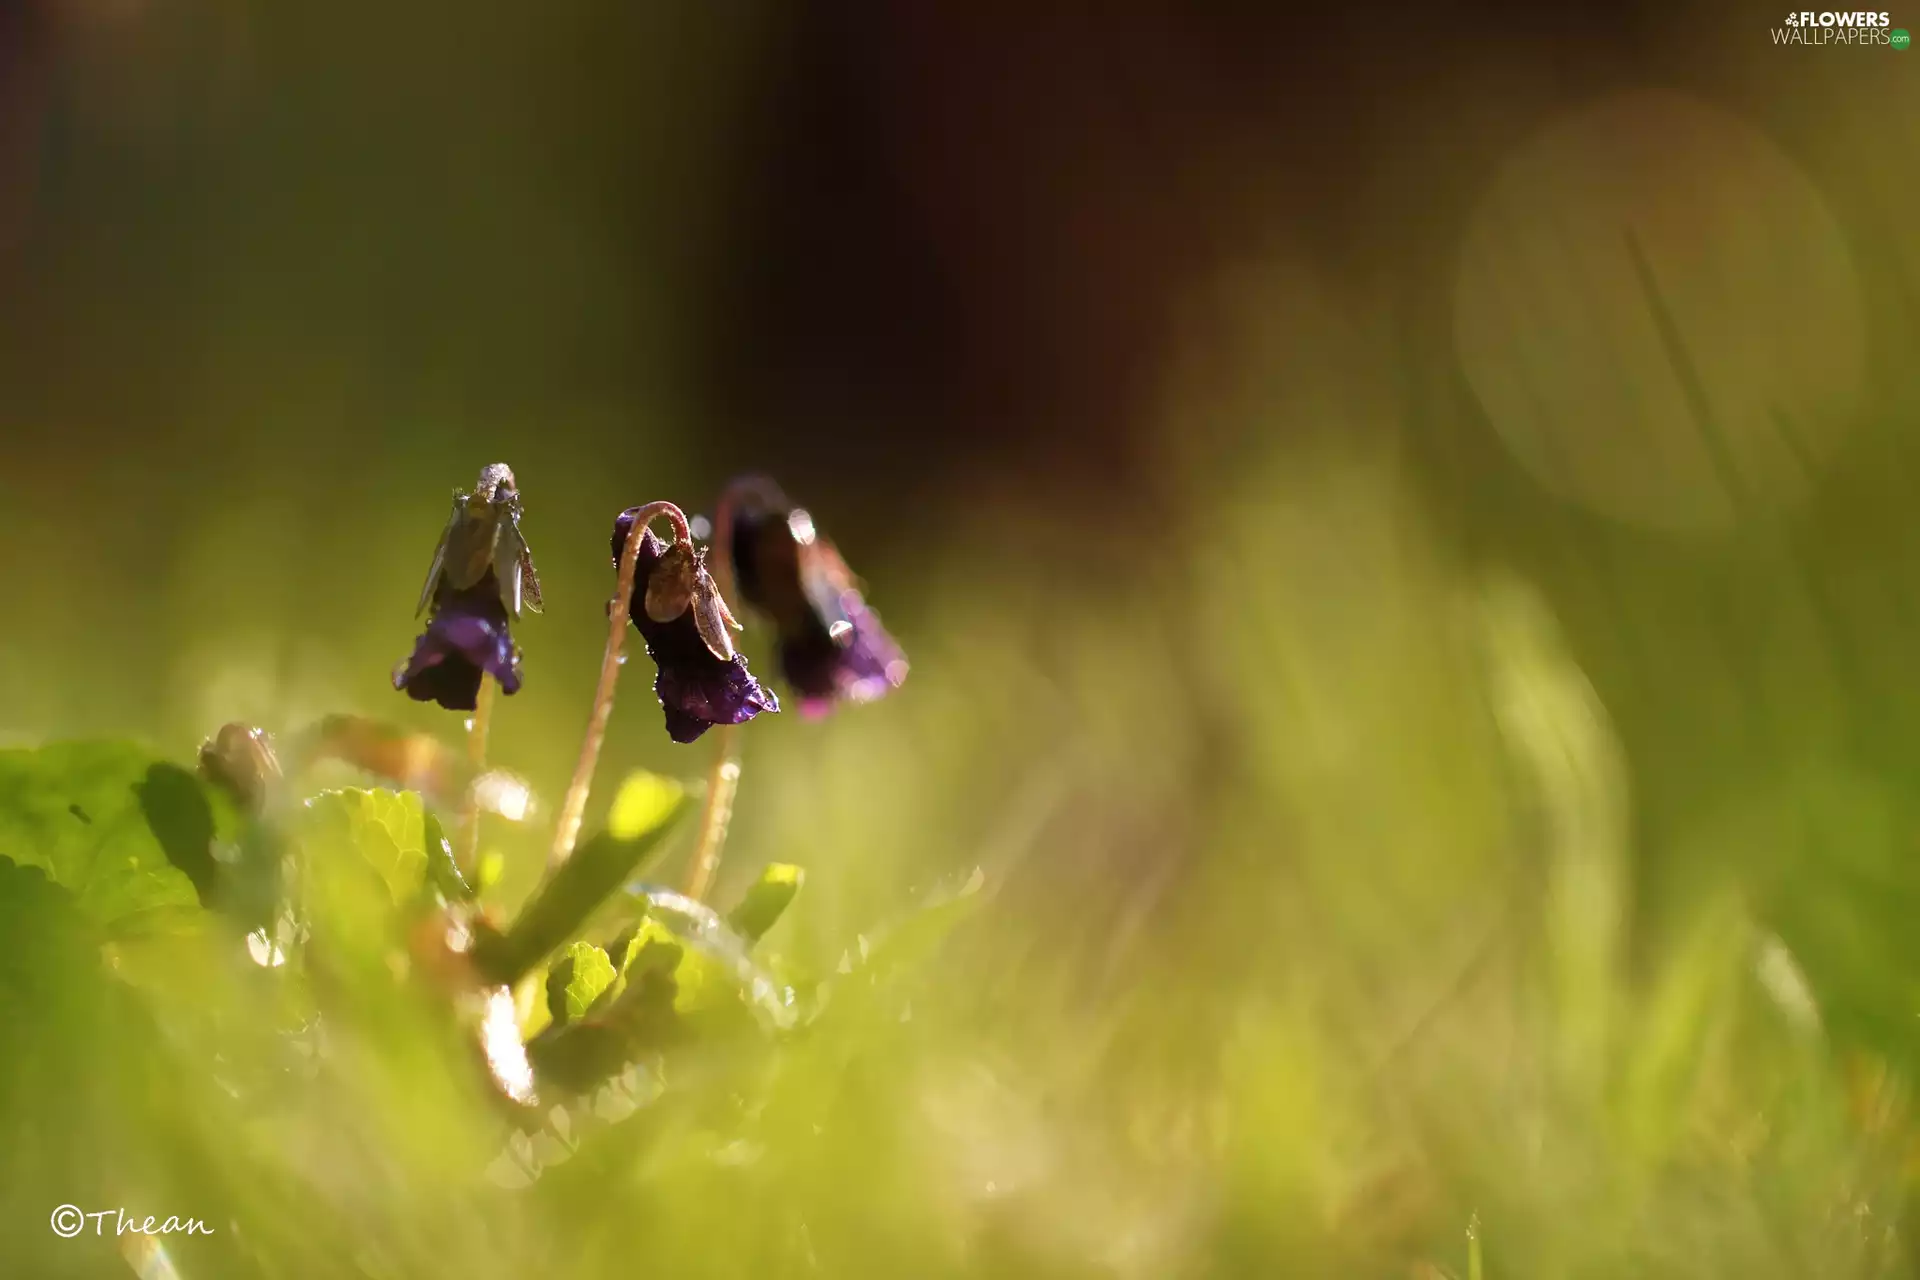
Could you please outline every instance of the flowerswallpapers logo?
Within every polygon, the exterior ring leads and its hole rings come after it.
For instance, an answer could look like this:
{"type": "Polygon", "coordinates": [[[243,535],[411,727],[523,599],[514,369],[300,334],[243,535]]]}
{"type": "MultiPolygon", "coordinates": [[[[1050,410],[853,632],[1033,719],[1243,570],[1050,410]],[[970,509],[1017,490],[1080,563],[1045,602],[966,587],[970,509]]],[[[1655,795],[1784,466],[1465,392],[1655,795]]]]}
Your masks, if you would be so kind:
{"type": "Polygon", "coordinates": [[[1904,50],[1910,42],[1907,31],[1892,28],[1889,12],[1867,11],[1833,12],[1798,11],[1788,14],[1783,25],[1772,30],[1775,45],[1833,46],[1842,48],[1887,47],[1904,50]]]}

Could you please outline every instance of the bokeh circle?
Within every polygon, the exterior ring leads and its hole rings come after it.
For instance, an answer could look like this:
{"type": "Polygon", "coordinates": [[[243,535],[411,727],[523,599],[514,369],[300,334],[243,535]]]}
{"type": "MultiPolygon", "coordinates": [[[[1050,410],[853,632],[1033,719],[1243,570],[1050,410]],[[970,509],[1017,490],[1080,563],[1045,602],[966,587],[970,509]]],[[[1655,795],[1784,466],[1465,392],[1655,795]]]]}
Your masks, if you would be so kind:
{"type": "Polygon", "coordinates": [[[1674,93],[1644,91],[1612,97],[1545,128],[1511,155],[1475,209],[1459,249],[1453,301],[1454,339],[1466,381],[1509,450],[1538,482],[1561,497],[1628,524],[1670,531],[1723,529],[1750,515],[1778,511],[1803,498],[1856,415],[1865,368],[1866,333],[1861,286],[1840,226],[1809,179],[1765,135],[1721,110],[1674,93]]]}

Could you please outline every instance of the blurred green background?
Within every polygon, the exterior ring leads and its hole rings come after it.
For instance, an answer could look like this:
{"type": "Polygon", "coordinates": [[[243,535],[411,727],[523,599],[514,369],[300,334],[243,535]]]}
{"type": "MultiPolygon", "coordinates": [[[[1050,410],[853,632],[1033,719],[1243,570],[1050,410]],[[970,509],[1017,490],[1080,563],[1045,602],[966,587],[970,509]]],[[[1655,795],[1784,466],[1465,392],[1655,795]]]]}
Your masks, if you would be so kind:
{"type": "MultiPolygon", "coordinates": [[[[1904,1121],[1858,1122],[1862,1070],[1895,1092],[1920,1045],[1919,696],[1916,390],[1904,365],[1920,334],[1920,54],[1777,44],[1773,10],[1717,4],[1290,14],[1272,6],[1039,8],[1014,19],[958,6],[267,4],[252,0],[15,0],[0,13],[0,738],[133,733],[182,756],[223,720],[291,730],[328,711],[356,710],[457,737],[455,718],[390,690],[448,492],[497,459],[517,470],[548,609],[520,626],[527,685],[495,718],[494,757],[558,800],[597,673],[613,514],[659,497],[701,512],[735,472],[773,472],[839,543],[914,662],[901,694],[818,725],[769,716],[751,725],[729,864],[734,883],[771,858],[811,869],[786,945],[824,965],[933,876],[985,868],[994,908],[946,971],[938,1033],[961,1100],[922,1139],[948,1172],[899,1192],[1014,1270],[1465,1275],[1467,1222],[1488,1221],[1488,1275],[1904,1274],[1904,1121]]],[[[639,765],[692,780],[707,756],[669,745],[637,666],[623,684],[601,777],[639,765]]]]}

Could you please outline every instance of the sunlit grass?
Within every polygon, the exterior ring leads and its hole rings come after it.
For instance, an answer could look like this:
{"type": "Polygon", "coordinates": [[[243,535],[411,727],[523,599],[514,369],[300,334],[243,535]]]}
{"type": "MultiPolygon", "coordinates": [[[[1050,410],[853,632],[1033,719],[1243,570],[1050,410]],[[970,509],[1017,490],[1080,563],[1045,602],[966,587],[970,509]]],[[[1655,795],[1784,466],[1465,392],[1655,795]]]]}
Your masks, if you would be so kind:
{"type": "MultiPolygon", "coordinates": [[[[1644,884],[1632,781],[1612,718],[1541,592],[1521,576],[1458,564],[1432,536],[1398,453],[1354,444],[1287,454],[1286,467],[1221,495],[1201,536],[1146,556],[1137,591],[1064,598],[1040,576],[979,588],[966,555],[931,568],[910,684],[893,698],[812,724],[782,715],[748,727],[739,812],[716,901],[727,908],[771,862],[805,868],[805,884],[760,945],[685,952],[668,1005],[644,1013],[651,972],[687,921],[624,895],[572,920],[526,955],[578,938],[559,980],[539,964],[510,990],[460,977],[499,958],[478,942],[394,951],[392,930],[441,927],[408,902],[425,860],[413,801],[316,801],[291,829],[302,934],[271,918],[129,931],[109,888],[33,833],[67,830],[57,776],[0,793],[0,851],[74,890],[95,924],[64,923],[63,891],[8,874],[8,1108],[27,1136],[9,1155],[19,1266],[104,1257],[106,1239],[58,1240],[43,1225],[57,1203],[198,1214],[219,1234],[163,1242],[181,1276],[740,1274],[905,1275],[1866,1276],[1899,1274],[1911,1139],[1896,1038],[1872,1035],[1910,996],[1858,884],[1902,884],[1892,819],[1874,789],[1823,768],[1695,837],[1691,873],[1644,884]],[[616,1010],[652,1031],[609,1058],[566,1030],[616,1010]]],[[[587,824],[620,847],[683,815],[705,759],[692,751],[681,778],[602,785],[587,824]]],[[[483,847],[512,864],[487,893],[487,915],[506,929],[538,876],[545,808],[487,816],[483,847]]],[[[690,850],[684,822],[656,852],[663,882],[690,850]]],[[[644,692],[628,691],[624,715],[657,716],[644,692]]]]}

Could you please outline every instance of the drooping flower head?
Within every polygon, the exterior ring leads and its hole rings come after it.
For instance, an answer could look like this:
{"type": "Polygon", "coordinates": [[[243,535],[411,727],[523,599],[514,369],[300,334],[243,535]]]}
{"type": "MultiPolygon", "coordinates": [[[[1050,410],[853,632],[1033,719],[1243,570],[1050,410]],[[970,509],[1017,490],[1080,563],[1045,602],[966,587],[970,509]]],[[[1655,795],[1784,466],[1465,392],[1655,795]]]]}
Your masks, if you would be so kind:
{"type": "Polygon", "coordinates": [[[455,492],[451,513],[423,586],[417,613],[432,609],[426,631],[418,638],[411,657],[394,673],[394,686],[418,701],[433,701],[450,710],[474,710],[483,675],[493,675],[505,695],[517,692],[521,685],[520,654],[510,635],[510,619],[519,617],[523,607],[540,612],[541,594],[530,552],[519,530],[521,503],[512,472],[504,463],[484,468],[472,492],[455,492]]]}
{"type": "MultiPolygon", "coordinates": [[[[745,658],[734,649],[728,630],[739,628],[704,563],[704,552],[677,538],[670,546],[648,529],[640,534],[629,615],[658,669],[654,689],[664,710],[668,734],[676,743],[692,743],[714,724],[741,724],[760,713],[779,711],[778,700],[752,677],[745,658]]],[[[630,508],[617,518],[611,539],[616,568],[641,508],[630,508]]]]}
{"type": "Polygon", "coordinates": [[[775,624],[782,675],[800,696],[802,715],[823,716],[834,704],[872,701],[903,684],[909,668],[903,653],[865,601],[860,586],[831,542],[818,533],[808,512],[789,503],[775,485],[758,477],[735,482],[722,500],[719,521],[730,544],[732,572],[742,598],[775,624]]]}

